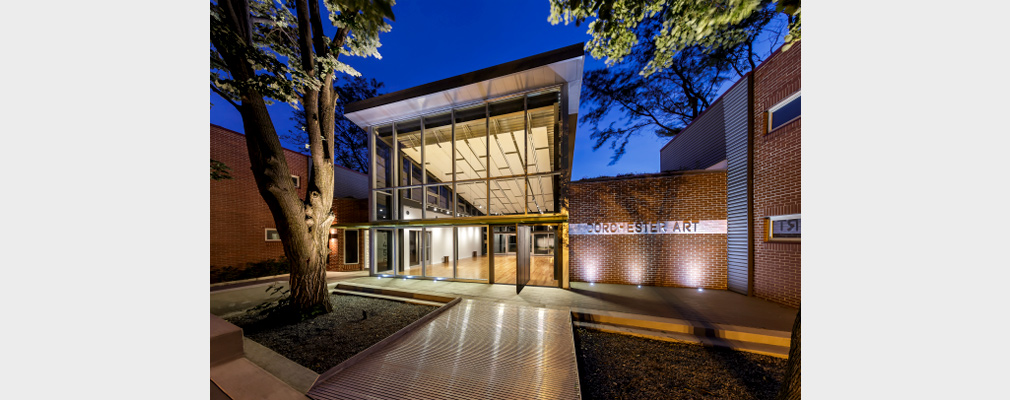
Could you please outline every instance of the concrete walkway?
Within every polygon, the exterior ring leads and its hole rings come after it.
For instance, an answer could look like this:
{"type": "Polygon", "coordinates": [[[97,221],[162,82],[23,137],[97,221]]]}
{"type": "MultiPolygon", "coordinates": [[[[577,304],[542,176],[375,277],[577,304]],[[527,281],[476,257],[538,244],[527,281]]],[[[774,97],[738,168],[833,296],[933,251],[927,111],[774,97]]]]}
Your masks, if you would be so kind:
{"type": "Polygon", "coordinates": [[[343,280],[342,283],[355,284],[401,290],[432,293],[539,307],[563,309],[583,309],[618,312],[709,323],[739,326],[790,332],[797,310],[767,301],[723,290],[708,290],[700,291],[696,289],[623,285],[573,282],[570,290],[554,288],[526,286],[518,296],[513,285],[453,282],[394,278],[361,277],[343,280]]]}
{"type": "Polygon", "coordinates": [[[315,400],[352,398],[367,399],[406,398],[449,399],[503,398],[526,399],[578,399],[580,395],[577,365],[570,313],[560,310],[472,299],[465,299],[448,304],[441,313],[422,325],[378,349],[365,357],[355,357],[322,375],[307,395],[315,400]]]}

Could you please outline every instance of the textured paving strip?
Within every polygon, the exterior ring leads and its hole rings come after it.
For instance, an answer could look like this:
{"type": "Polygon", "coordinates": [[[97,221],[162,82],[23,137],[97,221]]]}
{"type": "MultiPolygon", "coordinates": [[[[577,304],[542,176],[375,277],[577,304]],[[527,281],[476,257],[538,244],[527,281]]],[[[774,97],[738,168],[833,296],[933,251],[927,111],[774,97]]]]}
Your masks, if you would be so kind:
{"type": "Polygon", "coordinates": [[[383,399],[406,398],[442,399],[524,399],[529,398],[552,399],[576,399],[580,397],[577,364],[570,315],[568,311],[469,299],[465,299],[421,327],[409,333],[367,358],[318,383],[307,395],[314,399],[383,399]]]}

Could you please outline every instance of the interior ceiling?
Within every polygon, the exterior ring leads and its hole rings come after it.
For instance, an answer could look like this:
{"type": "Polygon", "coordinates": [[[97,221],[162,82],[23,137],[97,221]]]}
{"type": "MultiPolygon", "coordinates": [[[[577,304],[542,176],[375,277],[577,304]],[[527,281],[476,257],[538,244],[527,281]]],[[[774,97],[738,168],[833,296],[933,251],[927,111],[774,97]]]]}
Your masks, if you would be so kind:
{"type": "MultiPolygon", "coordinates": [[[[484,178],[489,168],[491,178],[523,174],[523,159],[530,175],[555,171],[553,156],[555,105],[529,110],[528,119],[531,134],[526,137],[526,146],[523,145],[524,130],[523,113],[519,112],[493,117],[490,122],[491,135],[484,135],[485,123],[483,119],[457,124],[456,157],[451,157],[451,128],[447,126],[425,129],[426,170],[441,182],[451,182],[452,160],[456,160],[457,180],[484,178]],[[491,164],[488,169],[486,152],[489,147],[491,164]],[[489,136],[491,141],[490,146],[486,142],[489,136]],[[529,157],[525,156],[528,147],[529,157]]],[[[490,205],[492,213],[511,214],[523,212],[523,199],[525,191],[522,178],[491,181],[492,200],[490,205]]],[[[553,212],[553,183],[549,177],[530,177],[529,206],[531,212],[553,212]]],[[[458,193],[475,206],[487,208],[486,193],[483,181],[472,184],[457,184],[458,193]]],[[[420,132],[407,132],[397,134],[403,153],[420,165],[420,132]]]]}

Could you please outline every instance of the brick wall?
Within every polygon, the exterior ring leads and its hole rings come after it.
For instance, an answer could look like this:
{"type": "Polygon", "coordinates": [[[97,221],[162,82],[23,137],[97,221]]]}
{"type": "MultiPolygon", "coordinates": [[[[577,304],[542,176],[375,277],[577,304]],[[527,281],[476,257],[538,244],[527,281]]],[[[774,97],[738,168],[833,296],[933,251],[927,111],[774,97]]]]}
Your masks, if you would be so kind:
{"type": "MultiPolygon", "coordinates": [[[[680,287],[701,287],[713,289],[727,289],[726,234],[621,234],[617,235],[569,235],[571,281],[680,287]]],[[[601,222],[676,221],[685,220],[726,220],[726,171],[692,173],[664,173],[627,177],[577,181],[571,184],[569,224],[601,222]]]]}
{"type": "MultiPolygon", "coordinates": [[[[280,241],[266,242],[265,237],[265,228],[276,228],[272,215],[257,189],[252,173],[244,135],[215,125],[210,125],[210,157],[227,165],[233,178],[228,180],[210,181],[210,264],[212,269],[228,266],[243,268],[249,263],[273,258],[278,259],[285,254],[280,241]]],[[[305,198],[308,161],[307,157],[292,151],[285,151],[285,156],[291,173],[300,177],[299,196],[305,198]]]]}
{"type": "MultiPolygon", "coordinates": [[[[330,252],[328,261],[327,270],[334,271],[354,271],[367,269],[367,258],[365,253],[367,229],[358,230],[358,264],[344,264],[345,242],[346,238],[344,229],[331,229],[331,234],[335,231],[336,237],[331,236],[329,243],[330,252]]],[[[332,209],[335,216],[335,223],[363,223],[368,222],[368,199],[338,198],[333,201],[332,209]]]]}
{"type": "Polygon", "coordinates": [[[768,60],[755,72],[754,95],[754,225],[755,249],[754,286],[755,296],[793,307],[800,307],[801,244],[797,243],[769,243],[764,241],[767,216],[800,213],[801,193],[800,119],[795,120],[771,132],[766,133],[765,111],[801,89],[800,68],[800,44],[796,44],[790,50],[778,53],[768,60]]]}

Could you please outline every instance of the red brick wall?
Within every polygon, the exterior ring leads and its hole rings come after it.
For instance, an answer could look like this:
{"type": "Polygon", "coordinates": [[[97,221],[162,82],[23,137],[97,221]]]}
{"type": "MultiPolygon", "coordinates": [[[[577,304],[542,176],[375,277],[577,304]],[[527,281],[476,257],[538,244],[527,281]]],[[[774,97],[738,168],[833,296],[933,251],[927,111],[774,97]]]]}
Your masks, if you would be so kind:
{"type": "MultiPolygon", "coordinates": [[[[328,261],[327,270],[334,271],[354,271],[367,269],[365,253],[366,229],[358,230],[358,264],[344,264],[344,253],[345,231],[341,229],[336,229],[336,238],[332,237],[329,241],[330,252],[328,261]]],[[[363,223],[368,222],[368,199],[338,198],[333,201],[332,209],[335,216],[335,223],[363,223]]]]}
{"type": "Polygon", "coordinates": [[[800,90],[801,86],[800,59],[801,44],[797,44],[787,51],[778,53],[762,65],[754,74],[754,124],[755,128],[754,147],[754,209],[755,249],[754,286],[755,296],[793,307],[800,307],[801,244],[797,243],[769,243],[764,241],[767,216],[800,213],[801,193],[800,118],[766,134],[766,110],[800,90]]]}
{"type": "MultiPolygon", "coordinates": [[[[272,215],[257,189],[252,173],[244,135],[215,125],[210,125],[210,157],[227,165],[233,178],[228,180],[210,181],[210,264],[212,269],[228,266],[243,268],[249,263],[273,258],[278,259],[284,255],[281,241],[265,242],[265,228],[276,228],[272,215]]],[[[305,198],[308,158],[293,151],[284,151],[291,174],[300,176],[299,195],[305,198]]]]}
{"type": "MultiPolygon", "coordinates": [[[[713,289],[727,289],[727,277],[726,234],[620,234],[616,235],[569,235],[570,255],[570,281],[681,287],[701,287],[713,289]]],[[[570,190],[570,208],[569,225],[602,222],[674,221],[685,220],[726,220],[726,175],[724,171],[697,173],[665,173],[630,177],[572,182],[570,190]]]]}

